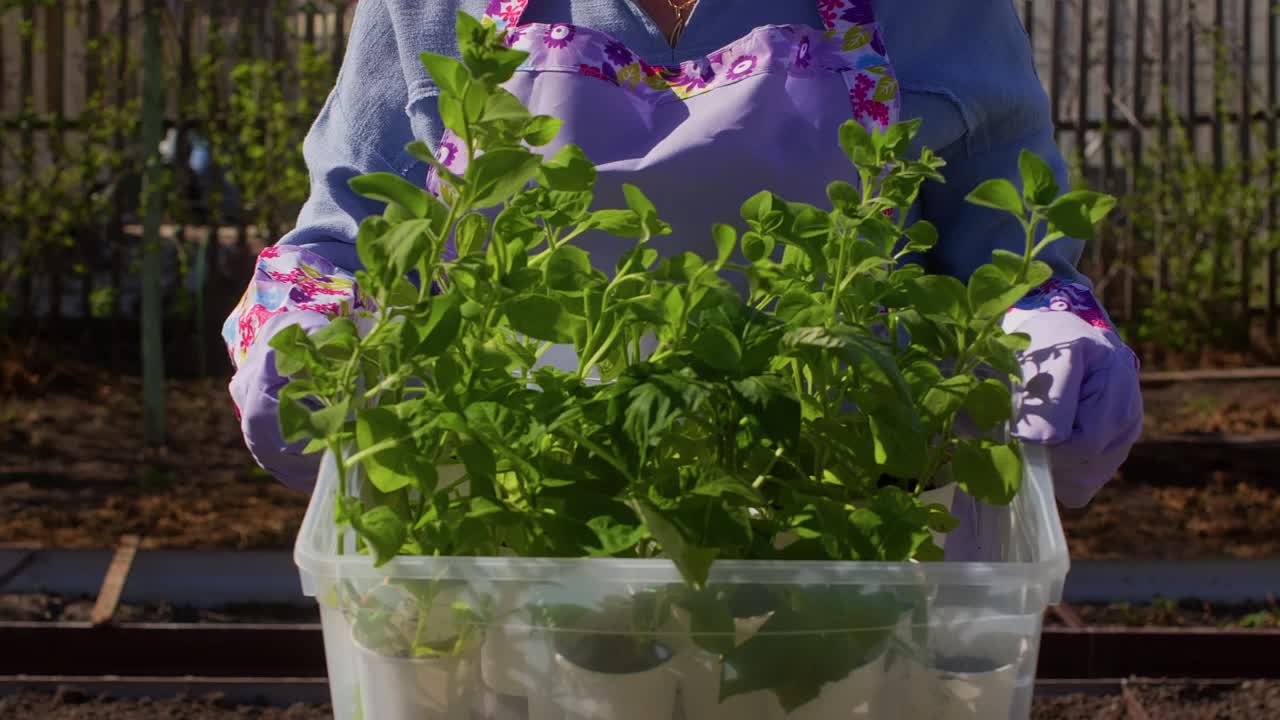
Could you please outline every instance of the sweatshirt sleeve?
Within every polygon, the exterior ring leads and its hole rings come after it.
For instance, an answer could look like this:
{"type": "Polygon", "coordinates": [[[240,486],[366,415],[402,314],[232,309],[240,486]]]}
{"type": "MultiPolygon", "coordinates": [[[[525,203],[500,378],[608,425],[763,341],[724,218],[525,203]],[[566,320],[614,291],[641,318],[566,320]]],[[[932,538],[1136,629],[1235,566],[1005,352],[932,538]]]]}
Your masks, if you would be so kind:
{"type": "Polygon", "coordinates": [[[356,234],[364,218],[383,212],[384,204],[357,195],[348,184],[353,177],[374,172],[394,173],[423,186],[427,167],[404,149],[420,133],[430,136],[435,115],[429,112],[413,123],[406,111],[409,93],[392,13],[386,0],[365,0],[358,4],[347,52],[334,87],[304,140],[303,151],[312,187],[294,228],[258,258],[253,276],[238,306],[224,322],[222,335],[235,366],[240,369],[267,320],[286,312],[309,312],[331,318],[362,305],[353,278],[360,265],[355,249],[356,234]]]}
{"type": "MultiPolygon", "coordinates": [[[[889,48],[907,91],[919,90],[948,105],[946,109],[962,129],[943,146],[934,148],[948,164],[943,170],[946,183],[926,183],[921,195],[921,216],[939,227],[940,241],[927,260],[930,270],[966,280],[978,266],[990,262],[993,249],[1004,249],[1022,254],[1026,244],[1018,220],[1003,212],[973,205],[964,199],[980,182],[1001,177],[1020,185],[1018,158],[1027,149],[1048,162],[1064,191],[1070,187],[1066,163],[1056,144],[1048,99],[1036,71],[1031,45],[1010,0],[970,0],[964,4],[939,0],[909,0],[904,3],[876,2],[886,12],[889,48]],[[913,23],[908,15],[918,13],[931,19],[913,23]]],[[[1091,289],[1090,281],[1075,269],[1084,247],[1080,240],[1066,237],[1050,245],[1040,257],[1053,267],[1056,278],[1091,289]]]]}

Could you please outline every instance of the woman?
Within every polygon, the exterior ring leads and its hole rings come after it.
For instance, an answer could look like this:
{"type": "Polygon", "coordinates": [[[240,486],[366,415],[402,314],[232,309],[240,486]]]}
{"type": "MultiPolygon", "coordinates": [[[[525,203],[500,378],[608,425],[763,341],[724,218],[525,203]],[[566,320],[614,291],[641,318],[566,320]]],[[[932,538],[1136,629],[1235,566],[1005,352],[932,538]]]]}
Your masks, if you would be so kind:
{"type": "MultiPolygon", "coordinates": [[[[564,120],[559,142],[577,142],[598,166],[601,206],[621,206],[616,189],[625,181],[642,187],[677,231],[664,239],[666,251],[703,250],[711,223],[736,217],[741,200],[766,187],[791,200],[822,204],[828,182],[853,175],[836,142],[836,129],[852,116],[870,129],[908,118],[924,119],[917,141],[944,156],[946,184],[928,183],[915,212],[940,228],[941,242],[923,261],[930,270],[965,279],[997,249],[1023,250],[1022,229],[1007,215],[970,205],[963,199],[981,180],[1018,177],[1017,157],[1025,148],[1050,161],[1065,188],[1068,182],[1027,40],[1010,0],[435,0],[367,0],[359,5],[348,54],[335,88],[304,144],[313,190],[294,231],[262,255],[253,285],[225,330],[238,370],[231,386],[249,446],[260,463],[294,488],[307,489],[313,480],[318,459],[284,445],[278,428],[276,394],[281,386],[268,345],[270,336],[288,323],[320,328],[352,292],[352,271],[358,264],[353,244],[360,220],[383,209],[349,190],[348,179],[371,171],[394,172],[435,189],[426,167],[403,149],[416,138],[433,144],[441,161],[460,173],[460,141],[444,132],[437,110],[437,89],[418,61],[420,51],[456,55],[455,16],[460,9],[507,29],[510,43],[531,56],[507,87],[535,112],[564,120]]],[[[1075,507],[1085,504],[1114,473],[1141,431],[1142,410],[1135,357],[1118,338],[1076,267],[1083,244],[1064,238],[1044,252],[1057,276],[1010,311],[1005,328],[1030,334],[1016,435],[1049,446],[1060,502],[1075,507]]],[[[974,559],[993,549],[996,529],[979,504],[961,494],[952,507],[962,526],[947,540],[948,559],[974,559]]],[[[602,267],[613,267],[607,238],[590,248],[602,267]]]]}

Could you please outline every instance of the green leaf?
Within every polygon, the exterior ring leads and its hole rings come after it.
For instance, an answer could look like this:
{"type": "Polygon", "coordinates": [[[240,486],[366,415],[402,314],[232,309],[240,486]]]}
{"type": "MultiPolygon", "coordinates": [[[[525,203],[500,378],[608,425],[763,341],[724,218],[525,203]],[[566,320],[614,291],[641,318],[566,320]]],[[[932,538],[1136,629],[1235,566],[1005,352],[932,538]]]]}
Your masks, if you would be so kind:
{"type": "Polygon", "coordinates": [[[1026,285],[1012,285],[998,266],[987,264],[975,270],[968,283],[968,299],[976,317],[993,318],[1002,315],[1027,293],[1030,287],[1026,285]]]}
{"type": "Polygon", "coordinates": [[[1023,196],[1029,205],[1050,205],[1058,195],[1060,190],[1052,169],[1047,162],[1027,149],[1022,149],[1019,158],[1019,165],[1023,188],[1023,196]]]}
{"type": "Polygon", "coordinates": [[[470,73],[461,62],[451,57],[427,52],[422,52],[419,57],[421,62],[433,81],[443,92],[456,96],[461,96],[466,82],[470,77],[470,73]]]}
{"type": "Polygon", "coordinates": [[[717,268],[723,267],[729,260],[737,243],[737,232],[733,227],[723,224],[715,224],[713,227],[713,235],[717,250],[717,268]]]}
{"type": "Polygon", "coordinates": [[[519,122],[523,125],[533,119],[531,114],[522,102],[508,91],[502,88],[495,88],[486,100],[481,117],[483,122],[519,122]]]}
{"type": "Polygon", "coordinates": [[[545,238],[545,231],[539,224],[528,217],[522,207],[510,206],[500,212],[494,222],[492,233],[496,242],[503,243],[502,247],[518,247],[521,254],[525,254],[529,248],[536,247],[545,238]]]}
{"type": "Polygon", "coordinates": [[[479,213],[470,213],[462,218],[458,224],[455,233],[456,248],[459,256],[465,256],[482,251],[489,238],[490,230],[490,224],[487,217],[479,213]]]}
{"type": "Polygon", "coordinates": [[[371,483],[382,493],[391,493],[414,484],[418,473],[408,426],[392,412],[383,408],[357,410],[356,427],[357,446],[361,450],[366,450],[388,441],[396,441],[396,445],[381,450],[365,457],[362,464],[371,483]]]}
{"type": "Polygon", "coordinates": [[[842,124],[839,133],[839,142],[846,155],[855,166],[860,169],[867,169],[876,167],[879,163],[877,149],[871,134],[861,123],[855,120],[849,120],[842,124]]]}
{"type": "Polygon", "coordinates": [[[533,338],[555,343],[571,343],[585,328],[585,320],[580,316],[571,314],[557,301],[545,296],[537,295],[524,295],[511,299],[502,305],[513,330],[533,338]]]}
{"type": "Polygon", "coordinates": [[[492,451],[484,445],[474,442],[470,442],[460,446],[457,450],[458,457],[462,460],[467,472],[467,476],[473,496],[493,499],[497,498],[494,486],[497,469],[497,463],[492,451]]]}
{"type": "MultiPolygon", "coordinates": [[[[923,121],[920,117],[907,121],[901,121],[888,127],[884,137],[883,146],[889,158],[896,159],[904,157],[909,149],[911,143],[918,133],[923,121]]],[[[886,87],[882,81],[877,89],[878,92],[886,87]]],[[[892,89],[896,96],[898,86],[894,85],[892,89]]]]}
{"type": "Polygon", "coordinates": [[[527,122],[521,133],[521,139],[532,147],[542,147],[552,142],[559,133],[562,126],[562,120],[550,116],[540,115],[532,118],[527,122]]]}
{"type": "Polygon", "coordinates": [[[610,516],[594,517],[585,524],[594,533],[600,544],[596,547],[590,548],[592,556],[600,556],[607,557],[616,556],[631,550],[648,534],[647,528],[642,525],[628,525],[620,523],[610,516]]]}
{"type": "Polygon", "coordinates": [[[883,466],[886,472],[899,477],[916,477],[924,471],[928,455],[927,438],[921,425],[908,404],[891,403],[879,412],[869,413],[869,421],[877,454],[883,453],[883,457],[877,458],[878,463],[883,466]]]}
{"type": "Polygon", "coordinates": [[[421,341],[417,348],[417,355],[424,358],[434,357],[443,353],[454,343],[460,332],[462,317],[457,294],[451,294],[436,296],[431,299],[430,313],[420,331],[421,341]]]}
{"type": "Polygon", "coordinates": [[[977,385],[965,399],[964,408],[982,429],[991,429],[1010,421],[1013,413],[1013,405],[1011,391],[1007,385],[992,379],[988,379],[977,385]]]}
{"type": "Polygon", "coordinates": [[[445,127],[460,137],[464,137],[468,126],[463,103],[461,97],[453,94],[441,94],[437,101],[438,112],[441,120],[445,127]]]}
{"type": "Polygon", "coordinates": [[[718,549],[698,547],[690,542],[676,525],[654,506],[642,501],[637,503],[639,512],[650,533],[661,547],[665,555],[671,559],[685,580],[695,588],[703,588],[711,567],[719,553],[718,549]]]}
{"type": "Polygon", "coordinates": [[[382,505],[372,509],[362,515],[352,518],[352,527],[375,551],[375,566],[382,566],[398,555],[408,537],[408,527],[390,506],[382,505]]]}
{"type": "Polygon", "coordinates": [[[959,375],[940,382],[926,393],[922,401],[922,407],[932,420],[939,422],[953,416],[964,404],[968,397],[979,383],[977,379],[969,375],[959,375]]]}
{"type": "Polygon", "coordinates": [[[1024,213],[1022,198],[1012,183],[1004,179],[993,179],[982,183],[965,198],[972,204],[999,210],[1004,210],[1022,218],[1024,213]]]}
{"type": "Polygon", "coordinates": [[[544,162],[538,171],[542,183],[553,190],[572,192],[590,191],[594,188],[596,180],[596,169],[579,146],[569,143],[563,147],[552,157],[544,162]]]}
{"type": "Polygon", "coordinates": [[[341,361],[347,360],[355,350],[359,340],[357,327],[351,319],[344,317],[339,317],[332,320],[327,324],[311,334],[311,340],[319,349],[322,356],[341,361]]]}
{"type": "Polygon", "coordinates": [[[742,246],[744,255],[749,262],[756,263],[768,257],[772,251],[774,246],[774,241],[770,238],[754,232],[747,232],[742,239],[742,246]]]}
{"type": "Polygon", "coordinates": [[[1022,269],[1024,262],[1023,256],[1007,250],[997,249],[992,252],[992,264],[1000,269],[1009,283],[1013,283],[1022,269]]]}
{"type": "Polygon", "coordinates": [[[315,366],[318,360],[315,344],[299,324],[290,324],[276,332],[270,339],[269,345],[275,352],[276,369],[280,375],[288,377],[315,366]]]}
{"type": "Polygon", "coordinates": [[[994,505],[1007,505],[1012,501],[1020,487],[1022,476],[1022,460],[1014,447],[986,442],[979,443],[963,442],[956,447],[952,461],[954,475],[961,490],[979,500],[994,505]]]}
{"type": "Polygon", "coordinates": [[[909,284],[907,290],[909,300],[921,313],[942,315],[959,320],[967,319],[969,312],[968,290],[960,281],[950,276],[938,275],[926,275],[909,284]]]}
{"type": "Polygon", "coordinates": [[[623,191],[628,207],[636,213],[641,219],[642,225],[651,236],[663,235],[670,232],[670,227],[659,219],[656,208],[640,188],[633,185],[623,183],[623,191]]]}
{"type": "Polygon", "coordinates": [[[394,225],[381,240],[386,249],[387,262],[390,270],[397,276],[403,276],[416,269],[418,265],[432,250],[432,222],[428,220],[412,220],[394,225]]]}
{"type": "Polygon", "coordinates": [[[858,190],[847,181],[834,181],[827,186],[827,194],[833,208],[848,217],[856,216],[860,207],[862,199],[858,190]]]}
{"type": "Polygon", "coordinates": [[[1051,204],[1046,212],[1052,229],[1060,231],[1068,236],[1084,240],[1093,240],[1095,225],[1100,222],[1114,209],[1116,202],[1114,197],[1091,191],[1073,191],[1063,195],[1051,204]]]}
{"type": "Polygon", "coordinates": [[[633,211],[626,209],[607,209],[594,212],[583,225],[585,228],[597,230],[622,238],[638,238],[643,236],[644,230],[640,217],[633,211]]]}
{"type": "Polygon", "coordinates": [[[1031,340],[1030,336],[1024,333],[1011,333],[998,336],[995,339],[998,343],[1015,352],[1022,352],[1027,350],[1030,346],[1031,340]]]}
{"type": "Polygon", "coordinates": [[[740,214],[743,219],[749,222],[754,221],[762,221],[769,213],[773,212],[774,194],[768,191],[761,191],[746,200],[740,210],[740,214]]]}
{"type": "Polygon", "coordinates": [[[555,249],[548,258],[545,267],[545,278],[548,288],[552,290],[573,293],[580,292],[592,283],[592,268],[589,254],[582,249],[569,245],[564,245],[555,249]]]}
{"type": "Polygon", "coordinates": [[[739,339],[727,329],[720,326],[713,325],[701,328],[694,337],[690,347],[695,356],[715,369],[728,372],[736,369],[741,365],[742,349],[739,339]]]}
{"type": "Polygon", "coordinates": [[[902,252],[915,253],[925,252],[933,248],[938,242],[938,232],[935,226],[927,221],[922,220],[914,223],[905,230],[908,241],[903,248],[902,252]]]}
{"type": "Polygon", "coordinates": [[[1021,369],[1015,350],[1017,341],[1010,341],[1005,338],[1010,336],[988,338],[982,357],[988,364],[1012,377],[1020,377],[1021,369]]]}
{"type": "Polygon", "coordinates": [[[377,172],[354,177],[349,180],[349,186],[358,194],[371,199],[400,207],[413,218],[427,218],[429,208],[428,204],[429,192],[411,183],[400,176],[392,173],[377,172]]]}
{"type": "Polygon", "coordinates": [[[539,167],[540,157],[526,150],[515,148],[498,148],[482,155],[467,169],[467,177],[470,182],[466,190],[470,195],[470,202],[477,208],[491,207],[502,203],[519,191],[533,178],[539,167]]]}

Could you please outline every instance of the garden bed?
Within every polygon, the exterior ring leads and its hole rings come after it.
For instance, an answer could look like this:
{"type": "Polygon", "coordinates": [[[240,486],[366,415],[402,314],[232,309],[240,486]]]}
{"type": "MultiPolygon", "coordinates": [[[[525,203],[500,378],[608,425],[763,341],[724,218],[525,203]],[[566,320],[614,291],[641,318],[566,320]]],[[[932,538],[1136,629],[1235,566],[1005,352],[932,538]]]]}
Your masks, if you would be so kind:
{"type": "MultiPolygon", "coordinates": [[[[1216,604],[1203,601],[1185,600],[1158,600],[1149,604],[1117,603],[1072,603],[1069,609],[1085,626],[1187,628],[1251,629],[1280,629],[1280,606],[1268,603],[1216,604]]],[[[1052,626],[1062,626],[1066,624],[1052,608],[1046,615],[1045,624],[1052,626]]]]}
{"type": "MultiPolygon", "coordinates": [[[[119,604],[112,621],[123,623],[207,623],[230,624],[280,623],[318,623],[320,619],[318,607],[254,603],[240,604],[207,609],[167,604],[152,605],[119,604]]],[[[89,597],[69,598],[39,593],[23,594],[0,594],[0,622],[89,622],[95,600],[89,597]]]]}
{"type": "Polygon", "coordinates": [[[188,698],[184,697],[130,700],[90,695],[70,688],[53,693],[30,692],[0,698],[0,718],[39,718],[43,720],[170,720],[177,718],[187,720],[332,720],[332,710],[325,706],[296,705],[286,708],[234,704],[226,702],[216,696],[205,698],[188,698]]]}
{"type": "MultiPolygon", "coordinates": [[[[297,704],[287,708],[229,703],[218,696],[197,698],[185,697],[127,700],[89,694],[72,689],[64,689],[57,692],[28,692],[0,698],[0,718],[40,718],[50,720],[169,720],[176,718],[187,720],[331,720],[333,711],[327,706],[297,704]]],[[[1280,681],[1248,681],[1237,683],[1154,683],[1134,682],[1129,691],[1153,720],[1242,720],[1280,717],[1280,681]]],[[[1061,695],[1043,695],[1035,698],[1031,720],[1130,720],[1125,700],[1117,694],[1101,695],[1078,693],[1061,695]]]]}
{"type": "Polygon", "coordinates": [[[1132,692],[1153,720],[1261,720],[1280,717],[1280,681],[1248,681],[1237,684],[1204,683],[1136,684],[1132,686],[1132,692]]]}

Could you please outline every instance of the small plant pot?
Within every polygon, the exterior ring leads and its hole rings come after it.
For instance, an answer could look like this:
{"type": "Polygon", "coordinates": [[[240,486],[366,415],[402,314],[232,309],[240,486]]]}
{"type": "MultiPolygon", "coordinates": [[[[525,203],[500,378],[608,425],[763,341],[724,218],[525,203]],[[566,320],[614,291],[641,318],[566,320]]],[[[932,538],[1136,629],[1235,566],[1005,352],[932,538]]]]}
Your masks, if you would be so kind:
{"type": "Polygon", "coordinates": [[[543,689],[551,673],[553,653],[547,630],[535,626],[525,601],[527,593],[506,587],[498,589],[495,606],[496,616],[486,629],[485,638],[481,650],[481,674],[487,687],[502,695],[528,697],[543,689]]]}
{"type": "MultiPolygon", "coordinates": [[[[769,714],[771,695],[765,691],[744,694],[721,700],[722,657],[698,645],[691,634],[691,618],[688,610],[677,605],[672,610],[682,650],[674,665],[679,674],[679,696],[685,719],[730,720],[768,720],[773,716],[769,714]]],[[[760,614],[734,619],[734,646],[742,645],[755,635],[771,616],[770,611],[760,614]]]]}
{"type": "MultiPolygon", "coordinates": [[[[788,713],[773,691],[761,690],[720,700],[722,660],[719,656],[696,647],[681,658],[681,699],[685,720],[826,720],[831,719],[897,717],[883,699],[899,697],[906,690],[895,682],[902,679],[887,672],[892,637],[908,632],[911,615],[905,611],[893,626],[879,629],[885,634],[882,645],[870,652],[863,662],[842,679],[822,686],[817,697],[788,713]]],[[[735,620],[735,643],[740,646],[759,633],[771,614],[735,620]]]]}
{"type": "Polygon", "coordinates": [[[675,711],[678,677],[672,661],[676,653],[667,645],[657,640],[638,640],[632,636],[582,633],[572,633],[570,637],[558,637],[549,686],[545,692],[530,697],[529,720],[654,720],[672,717],[675,711]]]}
{"type": "MultiPolygon", "coordinates": [[[[886,638],[883,646],[841,680],[823,686],[817,698],[787,713],[773,694],[768,694],[773,713],[767,716],[771,720],[827,720],[834,718],[857,720],[879,720],[883,718],[917,718],[915,715],[899,713],[900,700],[912,692],[910,686],[905,684],[902,675],[890,672],[892,638],[886,638]]],[[[891,631],[895,637],[910,633],[911,613],[904,613],[891,631]]]]}
{"type": "Polygon", "coordinates": [[[984,720],[1010,717],[1019,696],[1019,684],[1026,660],[1030,653],[1034,621],[1015,616],[984,618],[971,609],[961,610],[947,608],[931,611],[927,649],[902,659],[900,674],[910,691],[901,695],[906,705],[905,717],[926,717],[935,720],[984,720]]]}
{"type": "Polygon", "coordinates": [[[363,717],[390,720],[467,720],[478,679],[477,643],[470,640],[473,629],[457,613],[454,604],[463,598],[462,588],[428,584],[433,588],[427,596],[415,596],[407,585],[383,584],[364,592],[352,607],[351,643],[355,649],[355,672],[363,717]],[[434,651],[429,655],[413,656],[412,638],[434,651]],[[423,610],[419,604],[428,600],[431,604],[423,610]]]}
{"type": "MultiPolygon", "coordinates": [[[[700,647],[690,638],[675,664],[679,673],[680,701],[686,720],[696,718],[710,720],[768,720],[773,717],[768,712],[772,696],[766,690],[736,696],[720,701],[722,666],[721,657],[700,647]]],[[[754,636],[769,619],[769,614],[752,617],[734,619],[735,645],[740,645],[754,636]]],[[[678,625],[687,635],[690,625],[688,612],[678,607],[672,610],[678,625]]]]}
{"type": "Polygon", "coordinates": [[[357,638],[352,638],[357,654],[355,667],[363,717],[381,720],[468,720],[476,677],[474,654],[420,658],[387,657],[364,647],[357,638]]]}
{"type": "MultiPolygon", "coordinates": [[[[920,500],[923,505],[939,504],[951,510],[957,490],[957,484],[953,481],[939,487],[920,493],[920,500]]],[[[936,545],[940,548],[945,548],[947,534],[930,531],[936,545]]]]}
{"type": "Polygon", "coordinates": [[[892,676],[886,673],[887,652],[874,658],[856,669],[844,679],[824,686],[816,699],[787,713],[773,695],[769,694],[773,714],[766,716],[773,720],[827,720],[837,718],[875,719],[893,717],[914,718],[918,716],[891,714],[892,700],[909,693],[909,689],[892,683],[892,676]]]}

